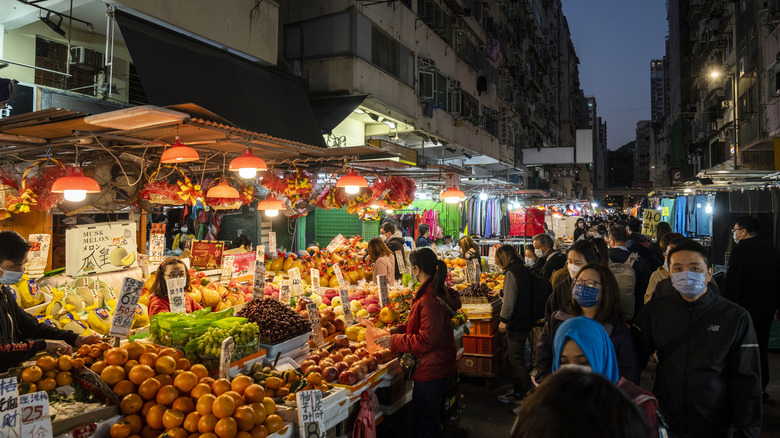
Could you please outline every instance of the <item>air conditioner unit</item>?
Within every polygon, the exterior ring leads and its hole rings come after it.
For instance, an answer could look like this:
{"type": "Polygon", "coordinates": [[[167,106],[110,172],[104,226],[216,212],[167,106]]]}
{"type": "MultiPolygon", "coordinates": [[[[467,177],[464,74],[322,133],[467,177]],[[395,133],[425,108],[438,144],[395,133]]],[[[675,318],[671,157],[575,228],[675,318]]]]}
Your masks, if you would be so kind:
{"type": "Polygon", "coordinates": [[[98,70],[104,67],[103,57],[103,53],[93,50],[83,46],[79,46],[70,48],[70,65],[77,68],[87,70],[98,70]]]}

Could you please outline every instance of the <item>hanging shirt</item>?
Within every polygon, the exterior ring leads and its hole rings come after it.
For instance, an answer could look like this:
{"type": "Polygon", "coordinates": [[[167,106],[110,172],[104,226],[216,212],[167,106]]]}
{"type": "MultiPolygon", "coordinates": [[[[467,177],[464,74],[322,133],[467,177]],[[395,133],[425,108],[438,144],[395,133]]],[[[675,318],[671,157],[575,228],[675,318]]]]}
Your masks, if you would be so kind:
{"type": "Polygon", "coordinates": [[[662,220],[668,223],[674,227],[674,210],[675,200],[671,198],[665,198],[661,200],[661,209],[663,214],[667,208],[666,215],[662,215],[662,220]]]}
{"type": "Polygon", "coordinates": [[[686,235],[687,211],[687,200],[685,196],[681,196],[675,199],[674,216],[674,232],[686,235]]]}

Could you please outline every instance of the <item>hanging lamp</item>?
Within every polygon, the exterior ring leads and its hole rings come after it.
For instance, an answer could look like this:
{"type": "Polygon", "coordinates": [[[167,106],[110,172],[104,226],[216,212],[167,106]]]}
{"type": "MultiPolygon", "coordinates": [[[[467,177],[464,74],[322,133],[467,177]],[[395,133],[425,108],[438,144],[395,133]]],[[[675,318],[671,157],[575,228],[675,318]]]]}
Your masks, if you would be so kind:
{"type": "Polygon", "coordinates": [[[69,172],[68,176],[57,179],[53,184],[51,190],[52,193],[63,193],[65,200],[72,202],[79,202],[85,200],[87,193],[100,193],[101,189],[97,181],[84,175],[81,168],[78,163],[74,163],[74,165],[69,172]]]}
{"type": "Polygon", "coordinates": [[[238,199],[240,195],[237,189],[229,185],[226,179],[222,178],[219,184],[209,189],[206,195],[207,198],[219,198],[238,199]]]}
{"type": "Polygon", "coordinates": [[[255,177],[258,171],[266,171],[268,168],[266,162],[261,158],[254,156],[249,146],[246,146],[241,156],[232,160],[229,167],[229,171],[237,171],[240,177],[246,179],[255,177]]]}
{"type": "Polygon", "coordinates": [[[361,188],[369,187],[368,181],[365,178],[358,174],[352,169],[349,173],[343,176],[337,181],[336,186],[338,188],[344,188],[347,194],[351,194],[353,195],[359,193],[361,188]]]}
{"type": "Polygon", "coordinates": [[[266,199],[259,202],[257,206],[257,209],[265,212],[266,216],[270,217],[274,217],[278,215],[279,211],[286,209],[286,205],[282,201],[277,199],[272,192],[266,199]]]}
{"type": "Polygon", "coordinates": [[[443,199],[447,203],[453,204],[463,200],[466,198],[465,193],[458,189],[457,186],[452,186],[441,193],[440,198],[443,199]]]}
{"type": "Polygon", "coordinates": [[[196,150],[181,143],[180,137],[177,135],[174,142],[163,153],[161,159],[161,163],[166,164],[174,164],[195,161],[199,160],[199,156],[196,150]]]}

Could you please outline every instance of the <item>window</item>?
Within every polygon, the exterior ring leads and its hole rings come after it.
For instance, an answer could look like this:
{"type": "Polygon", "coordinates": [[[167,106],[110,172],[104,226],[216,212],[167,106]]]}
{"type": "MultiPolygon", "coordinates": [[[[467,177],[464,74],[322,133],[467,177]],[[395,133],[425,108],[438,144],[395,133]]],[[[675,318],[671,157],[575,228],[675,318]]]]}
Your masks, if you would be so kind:
{"type": "Polygon", "coordinates": [[[475,125],[479,125],[479,103],[477,99],[468,92],[461,92],[461,113],[464,119],[475,125]]]}
{"type": "Polygon", "coordinates": [[[425,100],[434,99],[434,89],[435,73],[430,71],[419,71],[418,74],[418,79],[419,83],[418,90],[418,94],[421,99],[425,100]]]}
{"type": "Polygon", "coordinates": [[[400,70],[400,43],[394,40],[376,27],[372,27],[371,63],[383,70],[398,77],[400,70]]]}
{"type": "MultiPolygon", "coordinates": [[[[65,90],[69,90],[88,95],[95,95],[96,72],[91,70],[84,70],[76,68],[70,68],[71,78],[65,76],[40,70],[35,70],[35,84],[42,85],[65,90]]],[[[35,57],[35,66],[65,73],[68,60],[67,45],[63,44],[36,36],[35,57]]]]}
{"type": "Polygon", "coordinates": [[[149,102],[141,81],[134,64],[132,62],[129,67],[128,96],[128,103],[135,105],[147,105],[149,102]]]}
{"type": "Polygon", "coordinates": [[[437,70],[435,74],[434,98],[439,106],[445,108],[447,104],[447,91],[448,81],[447,77],[437,70]]]}

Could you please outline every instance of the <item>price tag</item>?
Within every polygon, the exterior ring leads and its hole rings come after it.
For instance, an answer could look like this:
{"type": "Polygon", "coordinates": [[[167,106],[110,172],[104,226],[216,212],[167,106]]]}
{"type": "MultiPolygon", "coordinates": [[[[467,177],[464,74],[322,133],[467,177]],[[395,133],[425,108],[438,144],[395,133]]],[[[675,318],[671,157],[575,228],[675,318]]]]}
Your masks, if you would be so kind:
{"type": "Polygon", "coordinates": [[[351,310],[351,302],[349,298],[348,290],[342,287],[339,291],[339,295],[341,302],[342,309],[344,310],[344,317],[346,325],[350,326],[354,324],[354,319],[351,310]]]}
{"type": "Polygon", "coordinates": [[[28,254],[28,261],[24,268],[27,275],[32,277],[41,275],[44,273],[47,264],[51,241],[51,234],[30,234],[28,240],[30,247],[28,254]]]}
{"type": "Polygon", "coordinates": [[[281,286],[280,285],[279,301],[286,306],[290,306],[291,293],[289,281],[283,280],[281,286]]]}
{"type": "Polygon", "coordinates": [[[474,284],[479,283],[481,275],[481,268],[480,264],[479,259],[472,259],[467,262],[466,268],[467,282],[474,284]]]}
{"type": "Polygon", "coordinates": [[[173,278],[166,280],[166,284],[168,292],[170,312],[175,313],[186,313],[185,298],[184,286],[185,288],[186,277],[181,277],[177,278],[173,278]]]}
{"type": "Polygon", "coordinates": [[[412,240],[411,245],[412,250],[415,251],[417,248],[416,241],[412,240]]]}
{"type": "Polygon", "coordinates": [[[259,245],[256,250],[255,272],[253,294],[253,299],[263,299],[265,286],[265,245],[259,245]]]}
{"type": "Polygon", "coordinates": [[[230,255],[223,256],[222,265],[221,281],[226,285],[231,281],[233,275],[234,267],[234,256],[230,255]]]}
{"type": "Polygon", "coordinates": [[[302,280],[299,278],[293,278],[290,280],[291,284],[291,291],[292,295],[297,297],[298,296],[303,295],[303,289],[302,280]]]}
{"type": "Polygon", "coordinates": [[[229,374],[230,365],[232,361],[233,352],[234,348],[234,340],[232,336],[231,336],[222,341],[220,353],[220,357],[219,374],[220,378],[230,379],[229,374]]]}
{"type": "Polygon", "coordinates": [[[143,285],[142,281],[129,278],[125,278],[123,282],[121,293],[115,309],[111,327],[109,331],[110,336],[121,338],[127,338],[133,325],[135,312],[143,285]]]}
{"type": "Polygon", "coordinates": [[[389,304],[388,287],[388,281],[386,275],[379,275],[377,278],[377,282],[379,286],[379,294],[380,308],[383,308],[389,304]]]}
{"type": "Polygon", "coordinates": [[[300,438],[326,438],[326,431],[324,423],[324,418],[322,400],[322,392],[318,390],[305,390],[296,393],[296,398],[298,409],[298,416],[300,428],[300,438]]]}
{"type": "Polygon", "coordinates": [[[662,216],[667,217],[670,215],[670,207],[662,207],[662,216]]]}
{"type": "Polygon", "coordinates": [[[497,249],[496,246],[492,246],[489,248],[488,263],[491,267],[495,265],[495,258],[497,249]]]}
{"type": "Polygon", "coordinates": [[[326,248],[328,252],[333,253],[340,245],[344,243],[345,239],[344,235],[339,234],[328,244],[326,248]]]}
{"type": "Polygon", "coordinates": [[[315,268],[311,268],[310,273],[313,291],[319,293],[320,289],[320,274],[319,269],[315,268]]]}
{"type": "Polygon", "coordinates": [[[345,287],[346,285],[340,266],[340,265],[336,264],[333,266],[335,275],[336,275],[339,286],[340,287],[345,287]]]}
{"type": "Polygon", "coordinates": [[[309,321],[311,326],[312,334],[312,338],[316,346],[322,345],[324,341],[320,323],[320,315],[316,304],[312,302],[309,302],[306,307],[309,321]]]}
{"type": "Polygon", "coordinates": [[[10,437],[17,438],[21,436],[21,421],[19,418],[18,395],[18,385],[15,377],[0,379],[0,420],[2,423],[0,426],[0,438],[10,437]]]}
{"type": "Polygon", "coordinates": [[[24,394],[19,397],[19,409],[21,416],[21,432],[23,436],[29,436],[35,438],[51,438],[53,434],[51,422],[49,414],[49,399],[46,391],[39,391],[29,394],[24,394]]]}
{"type": "Polygon", "coordinates": [[[162,223],[153,223],[150,231],[149,250],[148,254],[150,263],[162,263],[165,249],[165,234],[166,224],[162,223]]]}
{"type": "Polygon", "coordinates": [[[409,272],[407,268],[404,255],[404,251],[402,250],[397,250],[396,252],[395,250],[396,261],[399,271],[402,274],[407,273],[409,272]]]}
{"type": "Polygon", "coordinates": [[[269,252],[272,256],[277,252],[276,245],[276,233],[274,232],[269,232],[269,252]]]}

